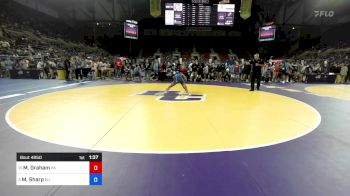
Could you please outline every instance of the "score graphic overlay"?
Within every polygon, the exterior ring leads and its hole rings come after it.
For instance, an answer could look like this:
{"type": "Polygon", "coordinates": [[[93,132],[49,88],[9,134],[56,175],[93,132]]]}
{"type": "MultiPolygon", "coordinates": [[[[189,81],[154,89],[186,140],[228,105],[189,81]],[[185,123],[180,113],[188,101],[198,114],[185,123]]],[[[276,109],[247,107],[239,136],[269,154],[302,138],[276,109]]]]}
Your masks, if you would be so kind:
{"type": "Polygon", "coordinates": [[[259,41],[273,41],[275,39],[275,35],[276,27],[275,25],[270,25],[272,26],[268,26],[260,27],[259,32],[259,41]]]}
{"type": "Polygon", "coordinates": [[[17,153],[16,172],[16,185],[102,185],[102,153],[17,153]]]}
{"type": "Polygon", "coordinates": [[[186,26],[233,26],[234,20],[235,4],[219,4],[219,1],[209,0],[165,0],[165,25],[186,26]]]}
{"type": "Polygon", "coordinates": [[[138,39],[138,22],[136,21],[130,20],[126,20],[126,22],[124,24],[124,36],[125,38],[134,39],[138,39]]]}

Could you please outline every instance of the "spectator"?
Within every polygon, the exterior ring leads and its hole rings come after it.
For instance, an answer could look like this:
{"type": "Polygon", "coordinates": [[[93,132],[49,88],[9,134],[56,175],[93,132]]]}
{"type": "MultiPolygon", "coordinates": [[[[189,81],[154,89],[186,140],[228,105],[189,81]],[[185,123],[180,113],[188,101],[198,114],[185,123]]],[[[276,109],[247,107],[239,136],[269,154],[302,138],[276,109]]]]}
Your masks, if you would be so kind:
{"type": "Polygon", "coordinates": [[[141,67],[139,63],[138,66],[137,64],[135,68],[134,69],[134,73],[133,71],[134,75],[134,79],[135,78],[137,77],[140,83],[142,81],[141,78],[141,67]]]}
{"type": "Polygon", "coordinates": [[[127,64],[124,68],[125,80],[128,80],[126,81],[131,80],[132,80],[131,68],[129,64],[127,64]]]}
{"type": "Polygon", "coordinates": [[[345,79],[345,83],[347,83],[350,79],[350,64],[348,60],[347,64],[348,70],[347,75],[345,79]]]}
{"type": "Polygon", "coordinates": [[[284,84],[286,81],[287,83],[290,82],[291,69],[291,65],[287,62],[284,62],[284,64],[283,62],[280,70],[282,75],[282,83],[284,84]]]}
{"type": "Polygon", "coordinates": [[[44,72],[45,76],[43,76],[47,79],[51,78],[50,77],[50,68],[49,61],[46,61],[44,64],[44,72]]]}
{"type": "Polygon", "coordinates": [[[0,78],[1,78],[5,77],[6,73],[5,61],[2,61],[1,59],[0,64],[0,78]]]}
{"type": "Polygon", "coordinates": [[[160,69],[159,62],[156,58],[153,63],[153,70],[155,74],[155,77],[158,77],[159,69],[160,69]]]}
{"type": "Polygon", "coordinates": [[[268,66],[263,67],[263,74],[264,82],[267,83],[271,80],[272,73],[271,66],[267,65],[268,66]]]}
{"type": "Polygon", "coordinates": [[[344,83],[347,81],[345,80],[348,73],[348,67],[344,64],[342,64],[340,74],[340,83],[344,83]]]}
{"type": "Polygon", "coordinates": [[[38,68],[36,69],[43,69],[44,68],[44,64],[42,60],[39,60],[36,67],[38,68]]]}
{"type": "Polygon", "coordinates": [[[231,72],[232,72],[229,66],[227,64],[224,68],[223,73],[222,71],[223,74],[222,75],[223,81],[228,82],[231,80],[231,72]]]}
{"type": "Polygon", "coordinates": [[[91,68],[91,78],[92,80],[96,80],[97,67],[97,63],[94,61],[92,61],[91,68]]]}
{"type": "Polygon", "coordinates": [[[279,81],[278,77],[279,78],[280,69],[280,65],[277,63],[275,63],[273,67],[273,78],[272,82],[278,82],[279,81]]]}
{"type": "Polygon", "coordinates": [[[251,64],[250,66],[249,62],[245,62],[242,67],[243,73],[242,71],[242,76],[241,80],[244,81],[248,82],[251,70],[251,64]]]}
{"type": "Polygon", "coordinates": [[[205,64],[204,68],[203,69],[203,77],[204,75],[203,80],[204,81],[209,81],[209,68],[208,64],[205,64]]]}
{"type": "Polygon", "coordinates": [[[90,60],[86,59],[83,59],[82,62],[81,66],[81,70],[82,78],[85,79],[88,77],[88,73],[90,72],[91,68],[91,64],[90,60]]]}
{"type": "Polygon", "coordinates": [[[6,61],[4,61],[5,68],[8,70],[12,70],[14,67],[14,61],[9,57],[8,56],[6,61]]]}
{"type": "Polygon", "coordinates": [[[118,59],[114,62],[115,74],[115,78],[118,79],[116,78],[121,78],[121,74],[122,60],[120,58],[116,58],[118,59]]]}
{"type": "Polygon", "coordinates": [[[333,69],[334,73],[338,76],[336,76],[336,81],[335,82],[336,84],[340,84],[341,82],[342,77],[341,76],[340,71],[341,73],[341,65],[339,64],[335,64],[334,68],[333,69]]]}
{"type": "Polygon", "coordinates": [[[198,61],[195,61],[192,65],[191,81],[196,82],[198,77],[198,61]]]}
{"type": "Polygon", "coordinates": [[[25,59],[24,59],[20,61],[20,68],[24,70],[28,69],[29,67],[29,61],[25,59]]]}
{"type": "Polygon", "coordinates": [[[77,80],[81,80],[83,79],[82,70],[82,60],[80,59],[76,61],[75,64],[75,75],[77,80]]]}
{"type": "Polygon", "coordinates": [[[166,67],[165,62],[163,62],[160,64],[158,76],[158,80],[163,81],[165,80],[166,71],[166,67]]]}
{"type": "Polygon", "coordinates": [[[209,69],[209,80],[211,81],[215,80],[215,71],[216,69],[215,64],[210,64],[209,69]]]}
{"type": "Polygon", "coordinates": [[[200,79],[200,81],[203,81],[204,77],[204,65],[205,64],[201,63],[199,64],[198,65],[198,79],[200,79]]]}
{"type": "Polygon", "coordinates": [[[233,80],[234,81],[239,81],[240,76],[241,74],[241,70],[239,65],[237,61],[235,65],[233,65],[233,75],[232,73],[231,77],[233,80]]]}
{"type": "Polygon", "coordinates": [[[10,43],[6,41],[0,41],[0,48],[7,49],[11,48],[10,47],[10,43]]]}
{"type": "Polygon", "coordinates": [[[66,79],[67,81],[70,80],[70,74],[71,64],[69,59],[67,58],[64,62],[64,66],[66,73],[66,79]]]}
{"type": "Polygon", "coordinates": [[[51,79],[55,79],[56,77],[55,73],[56,67],[56,63],[52,61],[49,63],[50,78],[51,79]]]}

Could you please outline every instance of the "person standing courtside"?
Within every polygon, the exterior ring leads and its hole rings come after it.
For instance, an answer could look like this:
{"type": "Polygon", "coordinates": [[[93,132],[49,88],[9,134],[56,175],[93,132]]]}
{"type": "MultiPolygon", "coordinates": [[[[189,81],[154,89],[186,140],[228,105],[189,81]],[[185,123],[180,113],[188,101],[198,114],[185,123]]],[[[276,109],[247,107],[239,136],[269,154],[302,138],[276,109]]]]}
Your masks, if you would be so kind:
{"type": "Polygon", "coordinates": [[[264,63],[260,58],[258,53],[257,52],[254,56],[254,59],[250,62],[251,66],[251,87],[250,91],[254,91],[254,85],[256,79],[257,81],[257,89],[258,91],[260,87],[261,75],[261,69],[264,65],[264,63]]]}
{"type": "Polygon", "coordinates": [[[69,59],[67,58],[64,62],[64,66],[66,73],[66,80],[69,81],[70,79],[70,74],[71,64],[69,59]]]}

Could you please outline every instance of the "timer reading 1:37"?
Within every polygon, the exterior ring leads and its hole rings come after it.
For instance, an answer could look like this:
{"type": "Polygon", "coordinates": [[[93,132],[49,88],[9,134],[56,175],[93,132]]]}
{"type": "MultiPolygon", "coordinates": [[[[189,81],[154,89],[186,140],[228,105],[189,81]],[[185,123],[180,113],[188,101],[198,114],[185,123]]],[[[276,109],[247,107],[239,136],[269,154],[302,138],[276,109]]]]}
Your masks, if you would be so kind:
{"type": "Polygon", "coordinates": [[[89,155],[89,159],[92,160],[97,160],[99,157],[99,155],[89,155]]]}

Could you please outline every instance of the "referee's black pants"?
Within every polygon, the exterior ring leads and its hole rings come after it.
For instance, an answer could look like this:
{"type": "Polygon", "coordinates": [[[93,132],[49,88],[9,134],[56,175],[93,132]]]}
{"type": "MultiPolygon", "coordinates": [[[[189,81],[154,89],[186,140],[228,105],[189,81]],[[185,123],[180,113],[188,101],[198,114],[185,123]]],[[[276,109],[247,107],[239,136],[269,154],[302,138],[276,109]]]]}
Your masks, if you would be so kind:
{"type": "Polygon", "coordinates": [[[259,91],[261,79],[261,71],[260,73],[258,72],[252,72],[251,77],[251,90],[254,90],[254,84],[256,79],[257,81],[257,88],[259,91]]]}
{"type": "Polygon", "coordinates": [[[66,80],[69,80],[70,70],[68,69],[66,69],[66,80]]]}

